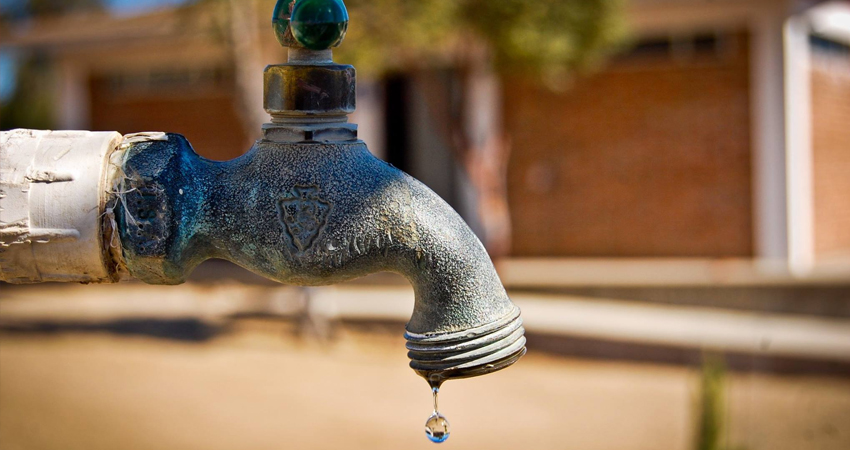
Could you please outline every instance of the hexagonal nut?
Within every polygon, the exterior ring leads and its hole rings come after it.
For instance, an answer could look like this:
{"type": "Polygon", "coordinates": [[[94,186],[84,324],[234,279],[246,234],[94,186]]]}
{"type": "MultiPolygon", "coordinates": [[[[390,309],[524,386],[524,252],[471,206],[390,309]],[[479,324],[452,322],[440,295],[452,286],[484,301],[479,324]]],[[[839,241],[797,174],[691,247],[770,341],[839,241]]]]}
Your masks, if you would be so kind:
{"type": "Polygon", "coordinates": [[[264,74],[264,108],[271,115],[296,113],[307,115],[341,115],[354,113],[356,105],[356,71],[352,66],[332,64],[326,65],[299,65],[286,64],[267,67],[264,74]]]}

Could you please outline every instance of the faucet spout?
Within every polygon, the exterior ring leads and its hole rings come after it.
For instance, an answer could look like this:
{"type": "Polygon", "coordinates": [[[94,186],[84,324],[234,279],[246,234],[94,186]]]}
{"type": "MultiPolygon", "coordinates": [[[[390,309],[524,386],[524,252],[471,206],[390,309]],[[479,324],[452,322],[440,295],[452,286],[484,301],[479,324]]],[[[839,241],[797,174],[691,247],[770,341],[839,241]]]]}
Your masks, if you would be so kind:
{"type": "Polygon", "coordinates": [[[217,163],[197,156],[183,136],[171,134],[166,139],[132,144],[124,158],[124,208],[119,208],[119,228],[126,266],[133,276],[152,284],[179,284],[202,261],[212,258],[226,259],[267,278],[288,284],[315,286],[333,284],[384,270],[404,275],[414,287],[416,303],[405,333],[412,368],[433,383],[492,372],[512,364],[526,351],[519,309],[511,303],[482,244],[454,210],[422,183],[372,155],[360,140],[327,143],[259,141],[250,152],[230,162],[217,163]]]}

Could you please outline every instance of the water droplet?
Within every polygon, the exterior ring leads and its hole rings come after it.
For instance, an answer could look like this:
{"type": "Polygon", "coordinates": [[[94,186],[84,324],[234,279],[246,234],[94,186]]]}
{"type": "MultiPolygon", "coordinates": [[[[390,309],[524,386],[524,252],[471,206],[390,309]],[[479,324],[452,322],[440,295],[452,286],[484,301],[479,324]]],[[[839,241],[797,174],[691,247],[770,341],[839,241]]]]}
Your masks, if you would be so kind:
{"type": "Polygon", "coordinates": [[[438,412],[438,399],[439,387],[432,387],[434,410],[432,414],[426,422],[425,428],[427,437],[434,443],[442,443],[448,439],[450,435],[450,426],[447,418],[438,412]]]}
{"type": "Polygon", "coordinates": [[[437,387],[432,387],[433,403],[434,408],[434,413],[438,413],[438,402],[439,386],[435,386],[437,387]]]}
{"type": "Polygon", "coordinates": [[[426,423],[425,429],[427,437],[434,443],[441,443],[447,440],[450,435],[450,426],[448,421],[444,416],[437,412],[436,412],[430,416],[426,423]]]}

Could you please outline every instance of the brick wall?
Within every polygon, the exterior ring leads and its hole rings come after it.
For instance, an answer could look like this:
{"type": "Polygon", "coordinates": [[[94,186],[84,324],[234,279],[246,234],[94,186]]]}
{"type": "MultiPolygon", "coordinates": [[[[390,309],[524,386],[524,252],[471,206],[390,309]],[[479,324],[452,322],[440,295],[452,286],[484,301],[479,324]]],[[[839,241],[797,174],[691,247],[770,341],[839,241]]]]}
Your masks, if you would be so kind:
{"type": "Polygon", "coordinates": [[[123,134],[142,131],[162,131],[184,134],[200,155],[215,160],[227,160],[237,157],[248,150],[249,139],[237,113],[235,90],[232,78],[226,74],[199,75],[173,73],[162,75],[152,81],[132,78],[128,81],[120,76],[94,77],[91,82],[92,102],[92,130],[118,131],[123,134]],[[192,75],[199,79],[193,80],[192,75]]]}
{"type": "Polygon", "coordinates": [[[850,255],[850,56],[844,60],[816,55],[813,60],[812,83],[813,132],[814,194],[815,234],[815,251],[817,257],[844,256],[850,255]]]}
{"type": "Polygon", "coordinates": [[[505,81],[506,125],[512,139],[513,152],[509,172],[509,193],[514,233],[514,256],[647,257],[745,257],[753,255],[751,208],[751,177],[748,56],[746,42],[740,42],[730,50],[695,54],[686,59],[638,54],[600,73],[579,79],[564,93],[554,93],[526,79],[513,78],[505,81]]]}

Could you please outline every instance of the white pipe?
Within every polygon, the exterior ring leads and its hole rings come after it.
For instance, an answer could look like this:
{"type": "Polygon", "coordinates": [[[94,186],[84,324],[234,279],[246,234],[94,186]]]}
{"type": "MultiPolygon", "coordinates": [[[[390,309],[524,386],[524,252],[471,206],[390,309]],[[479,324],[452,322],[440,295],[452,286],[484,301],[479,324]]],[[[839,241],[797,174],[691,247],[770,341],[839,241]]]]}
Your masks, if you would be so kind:
{"type": "Polygon", "coordinates": [[[112,184],[110,179],[119,169],[110,163],[110,158],[118,150],[124,138],[117,132],[106,132],[14,130],[0,133],[0,281],[17,283],[56,282],[114,282],[119,278],[112,249],[104,236],[112,236],[106,229],[111,222],[107,216],[107,203],[112,184]]]}

